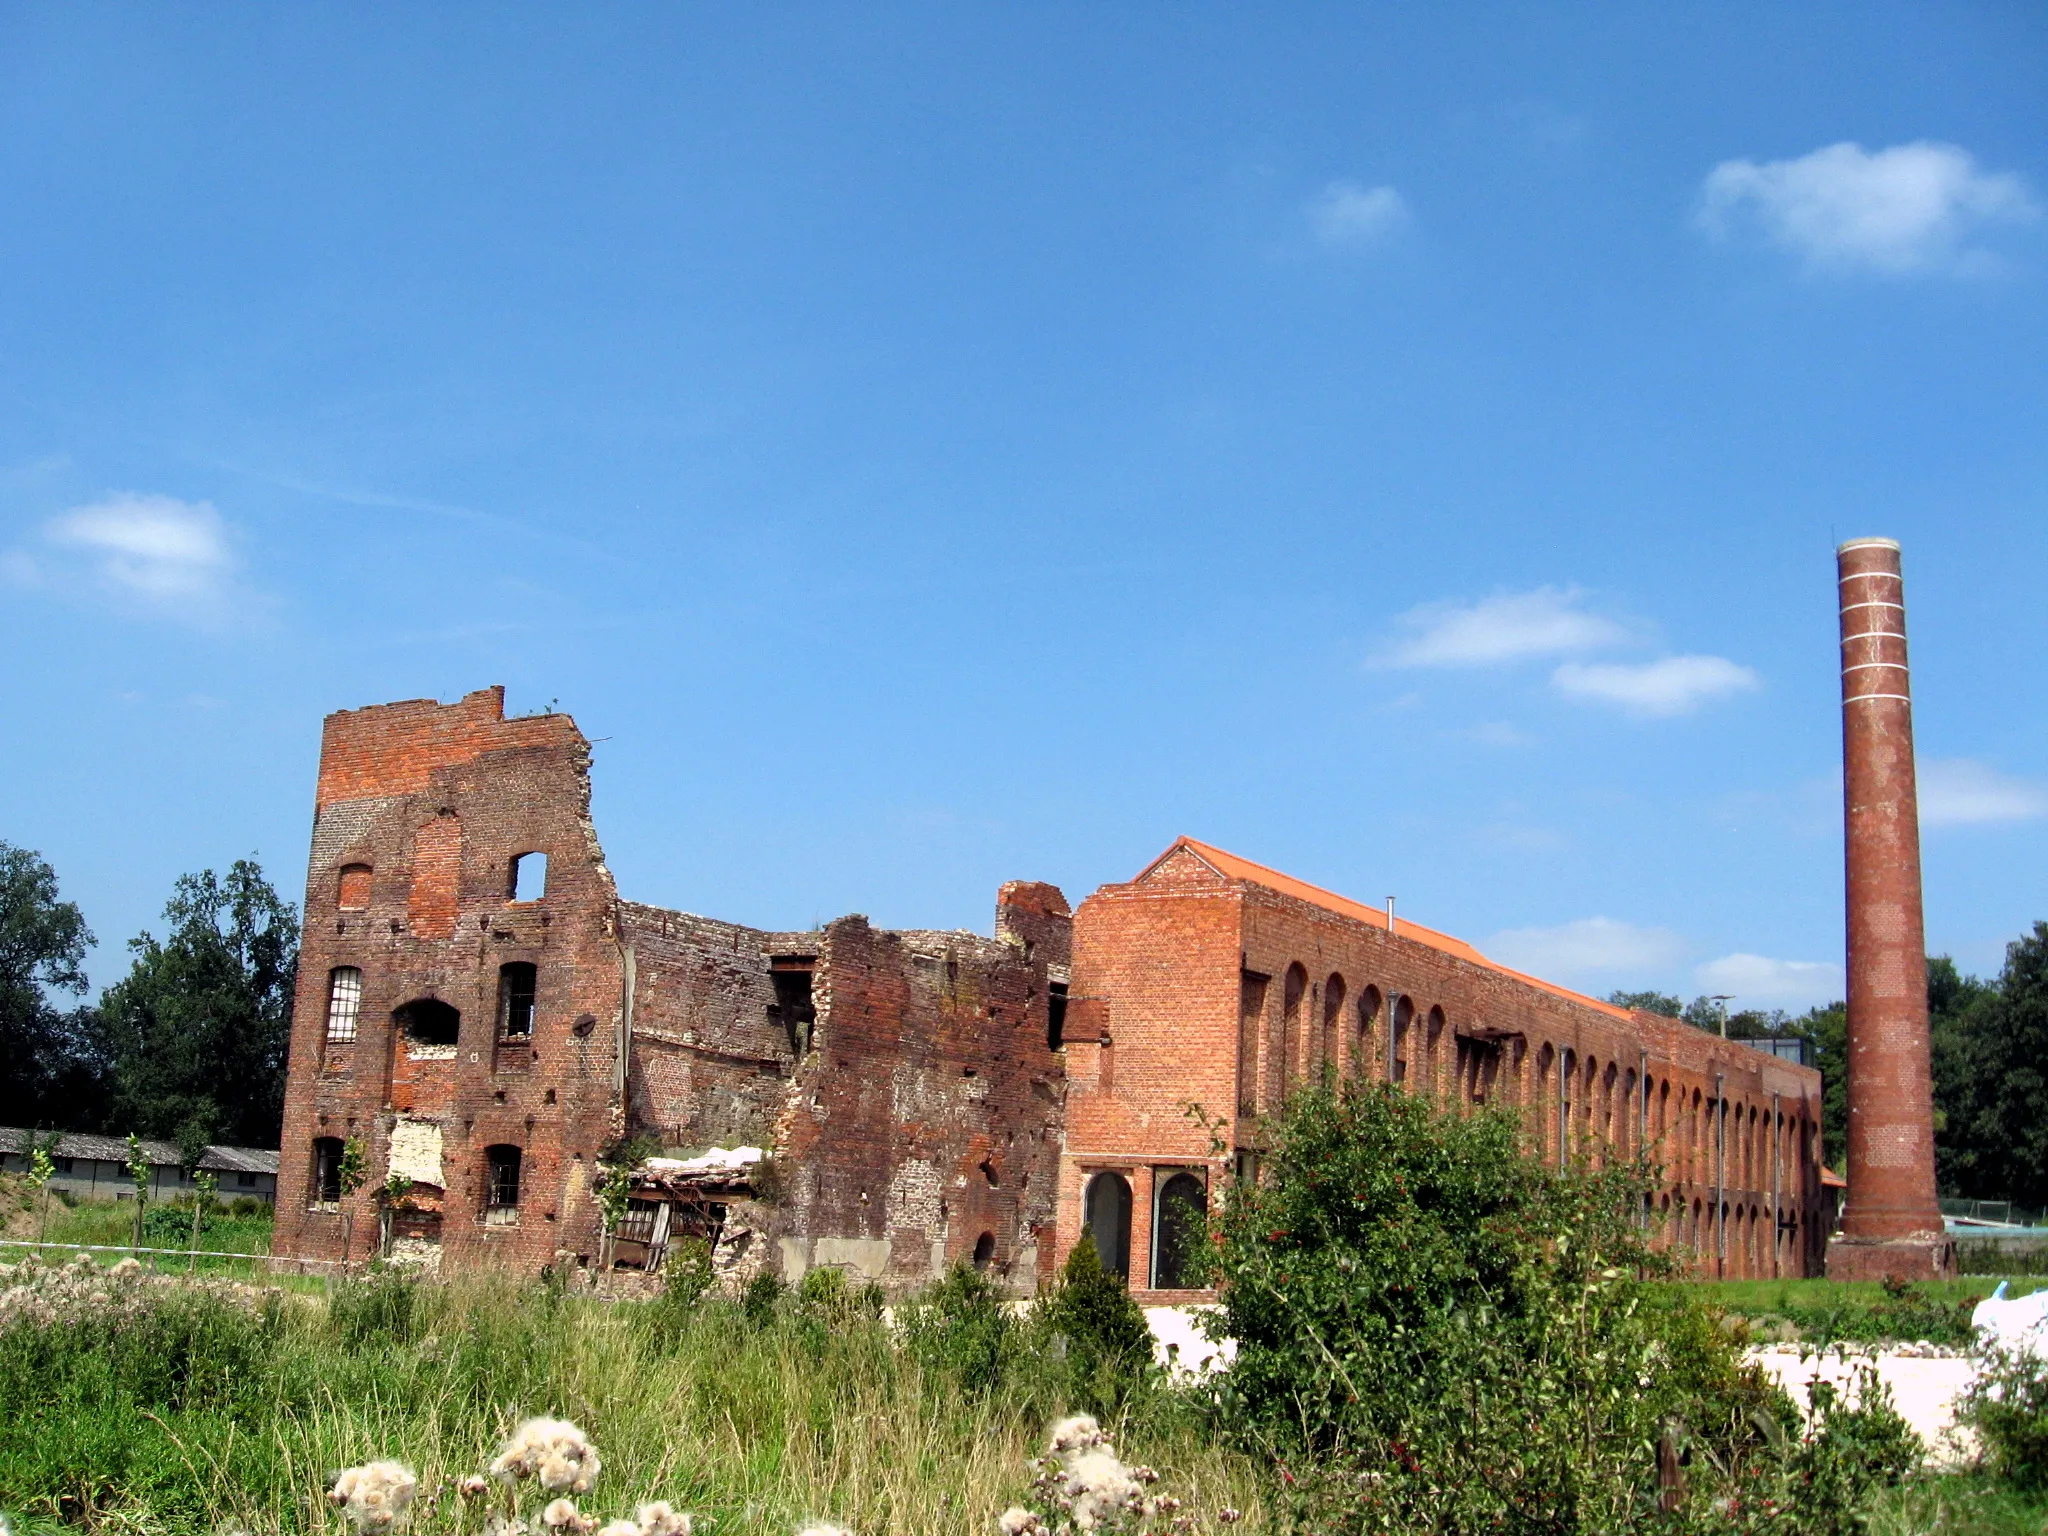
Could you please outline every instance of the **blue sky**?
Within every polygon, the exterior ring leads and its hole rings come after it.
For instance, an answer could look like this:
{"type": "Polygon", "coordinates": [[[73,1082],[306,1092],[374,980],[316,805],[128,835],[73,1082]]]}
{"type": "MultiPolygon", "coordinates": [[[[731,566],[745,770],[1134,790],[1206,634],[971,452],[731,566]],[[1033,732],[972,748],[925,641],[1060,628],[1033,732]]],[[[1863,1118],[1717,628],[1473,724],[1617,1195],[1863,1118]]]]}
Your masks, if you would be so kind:
{"type": "Polygon", "coordinates": [[[1833,542],[1884,533],[1906,546],[1932,945],[1981,972],[2048,906],[2048,739],[2039,664],[2048,643],[2048,13],[2033,4],[1665,7],[93,7],[0,9],[0,838],[42,850],[97,932],[102,983],[182,872],[252,853],[294,898],[302,888],[319,720],[329,710],[505,683],[515,712],[560,702],[595,739],[598,828],[627,895],[771,927],[858,911],[893,925],[986,927],[1003,878],[1054,879],[1076,900],[1188,833],[1443,928],[1559,980],[1796,1007],[1838,991],[1841,903],[1833,542]]]}

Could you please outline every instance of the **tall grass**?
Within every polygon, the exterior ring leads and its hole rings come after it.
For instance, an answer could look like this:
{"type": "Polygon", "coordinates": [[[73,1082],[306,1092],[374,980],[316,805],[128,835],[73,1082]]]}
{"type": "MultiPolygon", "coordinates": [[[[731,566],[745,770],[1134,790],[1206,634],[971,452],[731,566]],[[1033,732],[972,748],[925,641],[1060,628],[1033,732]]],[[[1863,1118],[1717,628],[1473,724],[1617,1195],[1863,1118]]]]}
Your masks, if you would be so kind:
{"type": "MultiPolygon", "coordinates": [[[[585,1508],[610,1512],[656,1496],[712,1518],[719,1536],[789,1532],[807,1518],[832,1518],[862,1534],[991,1532],[996,1513],[1023,1493],[1062,1372],[1057,1355],[1023,1359],[993,1391],[967,1390],[943,1369],[927,1369],[871,1311],[784,1303],[760,1321],[721,1299],[688,1307],[602,1302],[543,1286],[483,1276],[427,1286],[381,1277],[337,1288],[331,1298],[179,1288],[131,1314],[0,1323],[0,1507],[35,1522],[59,1519],[134,1533],[294,1532],[337,1528],[321,1497],[331,1470],[383,1455],[405,1459],[421,1474],[423,1498],[413,1525],[428,1536],[464,1529],[459,1501],[431,1491],[487,1464],[501,1437],[524,1415],[547,1412],[576,1419],[602,1450],[605,1472],[585,1508]]],[[[1184,1494],[1247,1511],[1249,1528],[1261,1529],[1256,1474],[1249,1461],[1218,1447],[1170,1392],[1140,1393],[1122,1428],[1126,1453],[1154,1463],[1184,1494]]]]}

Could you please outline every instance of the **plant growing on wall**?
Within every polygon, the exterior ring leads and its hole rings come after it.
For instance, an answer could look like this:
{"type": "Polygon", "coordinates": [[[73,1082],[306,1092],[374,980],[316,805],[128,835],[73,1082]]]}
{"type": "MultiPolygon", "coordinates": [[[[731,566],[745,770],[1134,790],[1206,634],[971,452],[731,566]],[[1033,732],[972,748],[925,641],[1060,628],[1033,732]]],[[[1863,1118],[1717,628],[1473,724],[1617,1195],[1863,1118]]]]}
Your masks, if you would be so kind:
{"type": "Polygon", "coordinates": [[[351,1135],[344,1144],[338,1166],[338,1180],[340,1197],[344,1207],[343,1267],[346,1274],[352,1262],[352,1238],[356,1212],[355,1196],[367,1181],[367,1154],[360,1135],[351,1135]]]}

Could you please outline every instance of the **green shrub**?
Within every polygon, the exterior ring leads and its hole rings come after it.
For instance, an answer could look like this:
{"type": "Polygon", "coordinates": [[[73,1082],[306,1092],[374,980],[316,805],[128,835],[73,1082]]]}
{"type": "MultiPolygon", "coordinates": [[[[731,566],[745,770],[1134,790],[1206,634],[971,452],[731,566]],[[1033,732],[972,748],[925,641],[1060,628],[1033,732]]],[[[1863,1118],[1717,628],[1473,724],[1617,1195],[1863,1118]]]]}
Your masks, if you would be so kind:
{"type": "Polygon", "coordinates": [[[1978,1431],[1989,1461],[1998,1473],[2022,1491],[2032,1493],[2048,1492],[2048,1364],[2027,1352],[1993,1348],[1980,1357],[1978,1374],[1961,1406],[1959,1417],[1978,1431]]]}
{"type": "Polygon", "coordinates": [[[1723,1483],[1791,1422],[1791,1404],[1739,1360],[1734,1336],[1681,1290],[1649,1283],[1666,1268],[1638,1225],[1651,1170],[1637,1166],[1549,1168],[1525,1156],[1518,1121],[1497,1111],[1455,1115],[1390,1085],[1306,1089],[1287,1103],[1261,1184],[1233,1186],[1215,1222],[1223,1305],[1210,1326],[1238,1343],[1235,1364],[1214,1386],[1218,1424],[1278,1459],[1297,1520],[1315,1531],[1619,1533],[1659,1525],[1657,1442],[1674,1428],[1689,1448],[1694,1485],[1723,1483]]]}
{"type": "Polygon", "coordinates": [[[1924,1447],[1896,1408],[1873,1366],[1866,1364],[1859,1369],[1853,1398],[1818,1379],[1810,1387],[1811,1417],[1804,1434],[1784,1445],[1778,1458],[1752,1458],[1710,1514],[1707,1529],[1736,1536],[1863,1536],[1884,1492],[1899,1487],[1920,1463],[1924,1447]]]}
{"type": "Polygon", "coordinates": [[[907,1348],[925,1370],[946,1377],[964,1391],[986,1393],[999,1389],[1010,1375],[1020,1353],[1020,1331],[997,1284],[966,1264],[957,1264],[947,1275],[901,1307],[898,1318],[907,1348]]]}
{"type": "Polygon", "coordinates": [[[1115,1413],[1125,1408],[1135,1391],[1154,1377],[1151,1333],[1141,1308],[1130,1298],[1124,1278],[1103,1266],[1091,1233],[1084,1230],[1065,1263],[1059,1285],[1037,1305],[1044,1329],[1066,1341],[1070,1393],[1075,1405],[1099,1413],[1115,1413]]]}
{"type": "Polygon", "coordinates": [[[743,1294],[741,1312],[746,1321],[758,1328],[766,1327],[774,1320],[787,1293],[787,1287],[779,1276],[763,1270],[748,1284],[743,1294]]]}

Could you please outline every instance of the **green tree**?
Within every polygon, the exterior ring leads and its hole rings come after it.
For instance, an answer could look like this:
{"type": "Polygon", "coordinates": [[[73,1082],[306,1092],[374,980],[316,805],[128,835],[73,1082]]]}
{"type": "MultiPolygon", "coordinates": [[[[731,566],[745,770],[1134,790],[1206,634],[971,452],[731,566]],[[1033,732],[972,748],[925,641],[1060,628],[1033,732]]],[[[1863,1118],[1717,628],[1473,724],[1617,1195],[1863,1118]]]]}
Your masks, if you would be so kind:
{"type": "Polygon", "coordinates": [[[1607,1002],[1623,1008],[1637,1009],[1673,1018],[1680,1018],[1684,1008],[1677,996],[1651,991],[1636,991],[1618,990],[1608,995],[1607,1002]]]}
{"type": "Polygon", "coordinates": [[[1948,1138],[1955,1149],[1961,1193],[1981,1198],[2008,1199],[2036,1209],[2048,1204],[2048,922],[2036,922],[2032,932],[2009,945],[1998,983],[1970,1001],[1959,1018],[1956,1070],[1958,1102],[1946,1117],[1948,1138]]]}
{"type": "Polygon", "coordinates": [[[1222,1304],[1213,1329],[1237,1342],[1236,1361],[1217,1386],[1220,1423],[1278,1458],[1299,1494],[1298,1526],[1316,1531],[1606,1533],[1648,1529],[1658,1522],[1660,1440],[1698,1447],[1695,1477],[1758,1452],[1784,1404],[1740,1359],[1732,1338],[1689,1289],[1646,1283],[1662,1267],[1638,1223],[1650,1174],[1639,1166],[1556,1170],[1526,1156],[1519,1121],[1500,1111],[1458,1115],[1390,1085],[1307,1088],[1289,1100],[1261,1183],[1235,1185],[1216,1220],[1222,1304]]]}
{"type": "Polygon", "coordinates": [[[210,870],[180,878],[165,913],[169,933],[161,943],[147,931],[129,942],[135,958],[132,972],[104,994],[99,1012],[107,1054],[112,1064],[116,1112],[134,1131],[177,1140],[184,1154],[208,1141],[275,1147],[280,1130],[285,1064],[297,961],[298,929],[296,909],[279,898],[254,861],[237,860],[223,879],[210,870]]]}
{"type": "Polygon", "coordinates": [[[76,904],[60,900],[55,872],[38,854],[0,841],[0,1103],[7,1105],[6,1119],[29,1125],[62,1123],[69,1129],[90,1130],[100,1126],[106,1097],[104,1064],[94,1051],[89,1009],[60,1009],[51,1002],[51,993],[81,995],[87,990],[84,957],[94,941],[76,904]]]}

